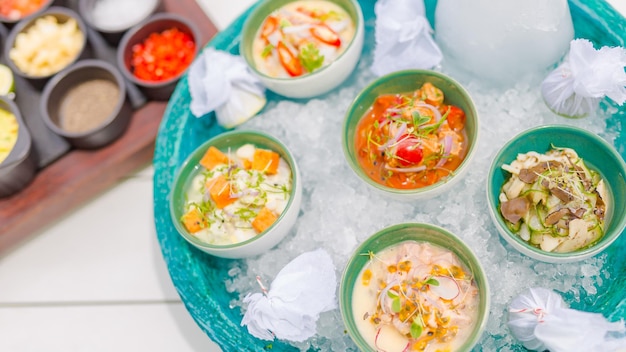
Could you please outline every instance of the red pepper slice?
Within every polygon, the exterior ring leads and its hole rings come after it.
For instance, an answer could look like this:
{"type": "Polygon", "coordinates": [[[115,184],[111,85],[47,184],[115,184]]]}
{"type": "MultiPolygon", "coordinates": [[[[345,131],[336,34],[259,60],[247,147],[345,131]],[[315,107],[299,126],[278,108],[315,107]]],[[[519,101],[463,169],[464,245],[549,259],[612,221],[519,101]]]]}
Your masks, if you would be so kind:
{"type": "Polygon", "coordinates": [[[321,41],[327,44],[338,47],[341,45],[341,39],[337,33],[327,26],[322,24],[317,24],[319,25],[312,26],[310,29],[311,34],[316,38],[321,41]]]}
{"type": "Polygon", "coordinates": [[[298,76],[303,74],[303,68],[300,62],[296,56],[292,54],[288,47],[281,41],[277,46],[277,52],[281,63],[290,76],[298,76]]]}
{"type": "Polygon", "coordinates": [[[278,28],[279,23],[278,18],[277,18],[273,16],[269,16],[266,20],[263,26],[261,33],[261,37],[266,38],[278,28]]]}
{"type": "Polygon", "coordinates": [[[423,152],[422,148],[420,148],[418,139],[411,136],[405,134],[399,138],[399,141],[397,145],[396,154],[401,165],[406,166],[419,164],[423,159],[423,152]]]}

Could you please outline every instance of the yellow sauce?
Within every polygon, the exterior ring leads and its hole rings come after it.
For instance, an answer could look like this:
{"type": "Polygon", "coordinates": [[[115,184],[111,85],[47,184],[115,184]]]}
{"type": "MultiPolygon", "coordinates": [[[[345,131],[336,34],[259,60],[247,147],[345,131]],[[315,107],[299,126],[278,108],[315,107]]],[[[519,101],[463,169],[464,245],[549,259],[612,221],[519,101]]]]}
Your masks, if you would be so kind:
{"type": "Polygon", "coordinates": [[[467,341],[475,327],[478,318],[479,292],[472,274],[451,251],[431,244],[408,241],[386,249],[376,254],[362,270],[354,287],[352,298],[352,307],[356,325],[360,333],[373,349],[384,351],[422,351],[426,352],[447,351],[457,351],[467,341]]]}
{"type": "Polygon", "coordinates": [[[19,126],[15,117],[13,114],[5,110],[0,109],[0,163],[2,163],[8,156],[15,145],[18,136],[18,132],[19,126]]]}

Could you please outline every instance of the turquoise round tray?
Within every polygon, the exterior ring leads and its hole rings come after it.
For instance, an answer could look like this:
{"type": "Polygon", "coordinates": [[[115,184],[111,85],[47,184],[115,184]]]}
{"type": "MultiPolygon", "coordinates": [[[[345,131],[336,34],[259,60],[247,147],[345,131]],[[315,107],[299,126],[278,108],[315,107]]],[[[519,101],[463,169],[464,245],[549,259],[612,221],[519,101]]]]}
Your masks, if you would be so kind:
{"type": "MultiPolygon", "coordinates": [[[[156,142],[154,161],[154,214],[157,236],[173,282],[189,312],[201,328],[225,351],[260,350],[285,351],[298,351],[295,347],[280,341],[270,343],[253,338],[240,323],[242,316],[241,310],[228,308],[230,301],[237,298],[236,294],[226,292],[223,281],[227,278],[231,261],[210,256],[192,247],[179,235],[171,222],[168,198],[175,173],[188,154],[209,138],[224,131],[217,123],[213,114],[200,119],[194,117],[189,110],[190,97],[187,80],[185,76],[179,83],[171,98],[164,114],[156,142]]],[[[598,46],[626,46],[626,20],[603,0],[574,0],[569,3],[574,23],[576,37],[588,38],[598,46]]],[[[606,251],[610,280],[605,280],[597,295],[581,298],[572,308],[602,313],[611,320],[626,319],[626,288],[621,285],[626,278],[626,235],[622,237],[606,251]]],[[[225,30],[216,35],[208,46],[235,54],[239,53],[240,32],[246,17],[250,13],[251,8],[225,30]]],[[[364,52],[369,53],[373,48],[374,0],[360,0],[366,22],[366,40],[364,52]]],[[[626,106],[622,106],[609,120],[610,128],[618,127],[626,121],[626,106]]],[[[619,153],[626,159],[626,133],[620,133],[615,143],[619,153]]],[[[436,0],[426,0],[427,14],[432,23],[436,0]]],[[[268,93],[269,104],[281,100],[280,96],[268,93]]],[[[513,350],[524,351],[523,346],[512,346],[513,350]]],[[[475,350],[482,350],[479,344],[475,350]]]]}

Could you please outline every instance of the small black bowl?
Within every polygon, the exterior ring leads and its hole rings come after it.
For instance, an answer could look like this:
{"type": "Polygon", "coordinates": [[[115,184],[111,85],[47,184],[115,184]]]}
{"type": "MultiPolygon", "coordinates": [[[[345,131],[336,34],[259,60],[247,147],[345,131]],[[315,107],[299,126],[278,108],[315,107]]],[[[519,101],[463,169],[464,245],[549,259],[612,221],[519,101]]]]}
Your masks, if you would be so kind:
{"type": "Polygon", "coordinates": [[[129,123],[132,113],[132,108],[127,97],[124,79],[116,67],[102,60],[89,59],[80,61],[54,76],[46,85],[43,91],[40,105],[41,115],[46,125],[55,133],[65,138],[72,145],[77,148],[88,149],[95,149],[110,143],[123,134],[129,123]],[[68,95],[75,88],[82,84],[88,84],[96,80],[106,80],[112,82],[118,89],[117,99],[113,101],[96,101],[105,94],[101,91],[97,92],[91,91],[87,94],[94,93],[80,99],[74,100],[84,109],[79,115],[82,122],[90,123],[89,119],[97,116],[93,109],[113,106],[112,112],[101,120],[82,130],[67,130],[63,125],[64,110],[68,104],[68,95]]]}
{"type": "Polygon", "coordinates": [[[91,52],[88,47],[87,34],[87,28],[84,22],[77,13],[67,8],[59,7],[51,7],[36,16],[32,16],[22,21],[18,22],[16,26],[12,28],[4,45],[4,56],[8,65],[15,74],[25,78],[37,89],[41,89],[52,76],[67,67],[81,59],[91,56],[91,52]],[[73,60],[69,62],[66,66],[61,68],[55,72],[43,75],[32,75],[24,72],[18,68],[10,56],[10,51],[14,48],[17,36],[21,33],[31,28],[39,18],[46,16],[52,16],[56,18],[59,23],[64,23],[71,18],[77,22],[78,28],[83,33],[82,45],[80,50],[73,60]]]}
{"type": "Polygon", "coordinates": [[[166,80],[160,81],[148,81],[137,78],[131,70],[132,50],[133,46],[142,42],[152,33],[159,33],[174,27],[180,31],[191,36],[195,43],[195,48],[194,57],[197,55],[201,47],[200,38],[200,33],[195,24],[188,19],[179,15],[171,13],[159,13],[152,16],[145,21],[137,25],[124,34],[118,47],[117,58],[118,67],[124,76],[131,82],[138,86],[143,93],[150,99],[164,101],[168,100],[173,92],[180,77],[187,71],[188,67],[176,76],[166,80]]]}
{"type": "Polygon", "coordinates": [[[47,0],[34,12],[27,15],[16,18],[12,18],[0,15],[0,22],[5,24],[7,28],[11,28],[15,25],[20,21],[34,17],[45,11],[52,6],[56,5],[63,1],[57,0],[47,0]]]}
{"type": "Polygon", "coordinates": [[[18,136],[15,144],[5,159],[0,164],[0,197],[7,197],[19,191],[28,185],[35,175],[37,166],[36,157],[32,148],[32,139],[29,131],[26,126],[18,108],[13,101],[6,97],[0,95],[0,109],[12,113],[18,124],[18,136]]]}
{"type": "MultiPolygon", "coordinates": [[[[162,0],[153,0],[154,2],[151,6],[143,11],[144,16],[133,23],[129,25],[121,27],[103,27],[102,24],[97,22],[94,18],[93,14],[96,3],[100,0],[81,0],[78,4],[78,9],[81,16],[89,26],[99,32],[108,43],[114,46],[118,45],[124,33],[137,24],[145,20],[152,15],[163,10],[163,4],[162,0]]],[[[132,1],[127,1],[127,3],[134,3],[134,0],[132,1]]]]}

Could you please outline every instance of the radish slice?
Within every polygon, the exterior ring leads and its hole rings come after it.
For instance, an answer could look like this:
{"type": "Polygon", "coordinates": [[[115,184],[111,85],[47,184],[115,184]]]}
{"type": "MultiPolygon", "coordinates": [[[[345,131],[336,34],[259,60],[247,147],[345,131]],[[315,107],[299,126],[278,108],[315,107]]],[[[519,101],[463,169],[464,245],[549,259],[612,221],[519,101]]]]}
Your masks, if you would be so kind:
{"type": "Polygon", "coordinates": [[[431,291],[436,295],[443,299],[448,300],[452,300],[456,298],[460,293],[460,289],[456,281],[452,278],[445,276],[435,276],[434,279],[438,281],[439,285],[437,286],[433,285],[429,285],[431,291]]]}
{"type": "Polygon", "coordinates": [[[444,148],[444,152],[442,157],[437,164],[436,167],[440,167],[444,165],[446,162],[448,157],[449,157],[452,147],[452,143],[453,143],[451,135],[447,134],[444,138],[443,140],[444,148]]]}

